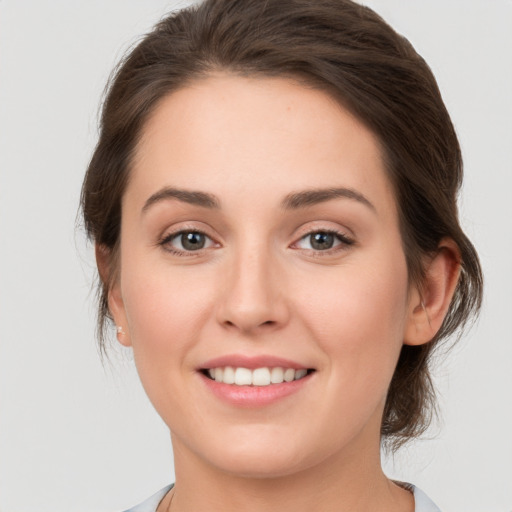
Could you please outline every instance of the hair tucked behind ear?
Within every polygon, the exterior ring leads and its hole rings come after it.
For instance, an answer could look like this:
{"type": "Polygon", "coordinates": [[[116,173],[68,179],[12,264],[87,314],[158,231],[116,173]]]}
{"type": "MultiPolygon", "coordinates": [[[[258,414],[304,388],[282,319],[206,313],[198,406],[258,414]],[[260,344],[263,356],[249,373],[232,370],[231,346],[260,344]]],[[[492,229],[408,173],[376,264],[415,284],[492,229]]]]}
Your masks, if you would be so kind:
{"type": "MultiPolygon", "coordinates": [[[[81,199],[86,230],[90,237],[109,254],[110,272],[115,272],[120,235],[121,201],[129,176],[131,159],[144,123],[160,99],[193,81],[218,71],[244,75],[293,77],[308,85],[323,89],[338,100],[376,134],[381,144],[389,177],[397,199],[403,243],[411,281],[421,285],[423,256],[435,253],[442,238],[447,237],[455,241],[461,254],[461,274],[451,306],[441,329],[430,343],[418,347],[404,346],[388,393],[381,433],[393,447],[425,431],[436,402],[428,366],[432,352],[441,341],[463,326],[480,307],[482,295],[482,276],[477,253],[459,225],[457,211],[457,196],[462,180],[462,162],[458,140],[431,70],[406,39],[399,35],[371,10],[348,0],[208,0],[201,4],[170,15],[161,21],[123,60],[111,81],[102,112],[99,140],[86,173],[81,199]]],[[[113,281],[111,277],[101,282],[98,321],[101,346],[104,347],[105,327],[108,317],[108,291],[113,281]]]]}

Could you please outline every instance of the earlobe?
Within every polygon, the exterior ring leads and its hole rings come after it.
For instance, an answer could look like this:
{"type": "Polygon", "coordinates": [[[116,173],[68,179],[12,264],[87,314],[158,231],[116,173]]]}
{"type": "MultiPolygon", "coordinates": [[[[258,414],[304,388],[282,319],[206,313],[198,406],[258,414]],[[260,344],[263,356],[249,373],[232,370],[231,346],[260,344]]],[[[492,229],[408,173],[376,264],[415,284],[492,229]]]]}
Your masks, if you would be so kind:
{"type": "Polygon", "coordinates": [[[451,239],[442,239],[437,252],[427,265],[423,282],[420,291],[416,288],[411,292],[407,322],[404,337],[404,344],[411,345],[419,345],[427,343],[433,339],[441,327],[450,305],[457,285],[460,273],[460,252],[455,242],[451,239]]]}
{"type": "Polygon", "coordinates": [[[118,342],[122,345],[126,347],[132,346],[129,338],[127,334],[124,330],[122,325],[117,325],[116,328],[116,334],[118,342]]]}
{"type": "Polygon", "coordinates": [[[126,347],[131,346],[130,338],[128,330],[124,306],[118,277],[116,272],[113,267],[116,264],[112,260],[111,250],[100,244],[96,244],[95,249],[96,260],[99,274],[104,288],[108,289],[108,305],[109,311],[116,325],[116,335],[119,343],[126,347]]]}
{"type": "Polygon", "coordinates": [[[116,336],[120,344],[127,347],[131,345],[125,312],[124,304],[118,278],[112,284],[108,293],[108,302],[110,314],[114,320],[116,327],[116,336]]]}

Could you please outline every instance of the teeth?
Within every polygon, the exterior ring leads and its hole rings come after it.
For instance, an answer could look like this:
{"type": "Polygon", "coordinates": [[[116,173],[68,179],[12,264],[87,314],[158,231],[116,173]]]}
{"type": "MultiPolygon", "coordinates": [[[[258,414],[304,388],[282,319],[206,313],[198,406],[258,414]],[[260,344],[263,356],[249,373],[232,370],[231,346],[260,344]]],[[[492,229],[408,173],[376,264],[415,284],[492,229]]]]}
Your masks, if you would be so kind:
{"type": "Polygon", "coordinates": [[[295,376],[295,370],[291,368],[287,368],[284,372],[284,381],[286,382],[290,382],[294,380],[295,376]]]}
{"type": "Polygon", "coordinates": [[[236,368],[235,373],[235,384],[240,386],[241,385],[251,385],[252,383],[252,374],[251,370],[244,368],[236,368]]]}
{"type": "Polygon", "coordinates": [[[275,384],[278,383],[282,383],[284,379],[284,372],[283,368],[277,367],[273,368],[270,373],[270,377],[271,383],[275,384]]]}
{"type": "Polygon", "coordinates": [[[298,380],[306,376],[307,372],[307,370],[305,369],[298,369],[300,370],[296,370],[295,373],[294,380],[298,380]]]}
{"type": "Polygon", "coordinates": [[[253,370],[241,367],[235,368],[228,366],[224,368],[220,367],[207,370],[208,375],[215,381],[227,384],[232,384],[240,386],[248,385],[259,386],[267,386],[273,384],[280,384],[284,382],[290,382],[304,378],[307,374],[307,369],[299,369],[276,367],[270,368],[266,367],[258,368],[253,370]]]}
{"type": "Polygon", "coordinates": [[[270,372],[269,368],[257,368],[252,373],[252,384],[256,386],[267,386],[271,383],[270,372]]]}
{"type": "Polygon", "coordinates": [[[234,368],[230,367],[225,367],[224,369],[223,378],[223,382],[227,384],[234,384],[235,382],[235,372],[234,368]]]}

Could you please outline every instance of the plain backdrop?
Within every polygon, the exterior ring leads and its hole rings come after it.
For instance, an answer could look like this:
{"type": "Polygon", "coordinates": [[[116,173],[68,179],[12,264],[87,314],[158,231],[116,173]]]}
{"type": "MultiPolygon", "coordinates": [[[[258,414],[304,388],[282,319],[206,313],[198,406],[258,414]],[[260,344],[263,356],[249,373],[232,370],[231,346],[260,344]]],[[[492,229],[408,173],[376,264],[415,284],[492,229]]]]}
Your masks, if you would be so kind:
{"type": "MultiPolygon", "coordinates": [[[[149,404],[139,383],[128,352],[112,351],[112,363],[104,368],[96,350],[92,250],[75,224],[82,178],[97,135],[97,114],[103,88],[110,71],[124,51],[168,11],[187,3],[165,0],[0,0],[0,491],[0,512],[113,512],[131,506],[173,480],[172,453],[167,429],[149,404]]],[[[486,279],[485,303],[480,321],[450,354],[440,355],[436,375],[443,420],[424,439],[413,444],[385,464],[391,476],[418,484],[447,512],[512,512],[512,262],[512,0],[374,0],[366,2],[412,42],[433,68],[460,137],[465,159],[466,179],[460,204],[462,224],[480,252],[486,279]]]]}

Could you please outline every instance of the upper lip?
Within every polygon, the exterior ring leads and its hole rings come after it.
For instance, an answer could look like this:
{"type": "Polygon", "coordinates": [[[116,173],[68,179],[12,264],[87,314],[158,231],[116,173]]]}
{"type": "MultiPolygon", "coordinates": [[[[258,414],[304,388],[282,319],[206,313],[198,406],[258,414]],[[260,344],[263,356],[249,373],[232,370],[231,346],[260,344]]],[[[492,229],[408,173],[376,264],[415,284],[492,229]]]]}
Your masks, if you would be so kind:
{"type": "Polygon", "coordinates": [[[199,369],[210,369],[230,366],[233,367],[240,367],[249,369],[253,369],[267,367],[271,368],[276,367],[299,369],[311,369],[308,366],[289,359],[268,355],[251,356],[236,354],[231,354],[217,357],[206,361],[199,369]]]}

